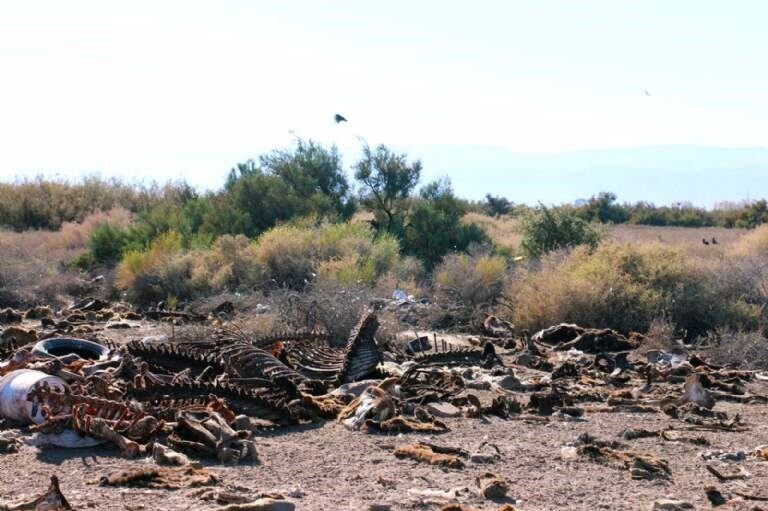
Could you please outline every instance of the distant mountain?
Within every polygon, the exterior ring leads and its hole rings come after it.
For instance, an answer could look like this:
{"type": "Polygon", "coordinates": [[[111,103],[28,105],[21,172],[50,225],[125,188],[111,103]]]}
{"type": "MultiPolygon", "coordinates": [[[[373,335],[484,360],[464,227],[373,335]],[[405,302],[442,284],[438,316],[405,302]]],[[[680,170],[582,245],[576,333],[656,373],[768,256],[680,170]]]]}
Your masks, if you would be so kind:
{"type": "Polygon", "coordinates": [[[589,197],[601,191],[615,192],[621,202],[650,201],[658,205],[687,201],[699,206],[711,207],[717,202],[768,197],[768,148],[726,148],[691,146],[668,146],[580,151],[538,155],[522,154],[503,148],[476,146],[404,146],[395,148],[423,160],[425,181],[444,175],[450,176],[458,196],[479,199],[487,193],[504,196],[515,202],[535,203],[539,201],[550,203],[571,202],[589,197]]]}

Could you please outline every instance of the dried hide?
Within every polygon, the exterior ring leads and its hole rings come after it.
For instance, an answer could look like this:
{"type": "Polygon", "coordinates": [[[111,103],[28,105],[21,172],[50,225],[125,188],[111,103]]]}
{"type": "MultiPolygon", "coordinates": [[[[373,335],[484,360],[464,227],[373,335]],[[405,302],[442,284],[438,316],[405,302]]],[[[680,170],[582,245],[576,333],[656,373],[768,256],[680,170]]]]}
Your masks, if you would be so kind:
{"type": "Polygon", "coordinates": [[[203,468],[197,468],[192,466],[184,467],[160,467],[127,469],[111,473],[100,478],[98,482],[102,486],[121,486],[145,488],[175,490],[188,487],[209,486],[215,485],[220,481],[213,471],[203,468]]]}
{"type": "Polygon", "coordinates": [[[394,455],[399,458],[403,458],[412,459],[421,462],[444,467],[458,469],[464,468],[465,465],[461,458],[454,454],[436,452],[436,446],[422,443],[418,443],[401,446],[395,449],[394,455]]]}

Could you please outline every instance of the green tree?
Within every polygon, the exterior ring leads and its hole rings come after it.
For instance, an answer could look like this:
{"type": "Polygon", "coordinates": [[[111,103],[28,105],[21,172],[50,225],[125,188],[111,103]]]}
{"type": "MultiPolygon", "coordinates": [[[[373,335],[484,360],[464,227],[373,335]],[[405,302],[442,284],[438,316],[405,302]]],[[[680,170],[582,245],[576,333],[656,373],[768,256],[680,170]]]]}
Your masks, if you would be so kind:
{"type": "Polygon", "coordinates": [[[509,200],[501,196],[494,196],[490,194],[486,194],[484,203],[482,205],[484,213],[490,216],[497,217],[508,214],[512,211],[513,205],[509,200]]]}
{"type": "Polygon", "coordinates": [[[355,178],[362,183],[361,201],[375,216],[376,226],[380,230],[401,236],[407,210],[407,200],[419,181],[422,167],[420,160],[408,163],[406,154],[397,154],[385,146],[380,144],[374,151],[367,144],[363,146],[363,156],[354,166],[355,178]]]}
{"type": "Polygon", "coordinates": [[[586,221],[575,214],[568,211],[563,208],[548,208],[542,204],[537,208],[522,218],[521,227],[523,236],[520,247],[531,257],[538,257],[546,253],[557,249],[574,247],[580,245],[596,246],[600,239],[600,233],[586,221]]]}
{"type": "Polygon", "coordinates": [[[322,216],[335,214],[348,219],[354,212],[355,204],[350,195],[350,188],[342,166],[341,157],[336,146],[326,148],[312,140],[306,141],[299,139],[295,150],[276,150],[260,158],[261,169],[265,174],[274,176],[282,180],[300,198],[311,203],[316,213],[322,216]]]}
{"type": "Polygon", "coordinates": [[[461,224],[461,218],[466,212],[464,204],[454,196],[449,179],[443,179],[428,184],[420,191],[420,199],[409,216],[404,230],[403,243],[403,252],[420,258],[429,269],[440,262],[445,254],[452,251],[465,251],[471,244],[488,242],[488,238],[482,229],[474,224],[461,224]]]}
{"type": "Polygon", "coordinates": [[[113,264],[119,261],[125,247],[128,242],[128,233],[123,229],[117,226],[113,226],[108,223],[102,223],[95,227],[90,236],[88,246],[93,262],[101,264],[113,264]]]}
{"type": "Polygon", "coordinates": [[[579,216],[588,221],[595,221],[603,223],[624,223],[629,219],[630,215],[626,208],[616,203],[617,196],[613,193],[609,192],[601,192],[596,196],[592,196],[587,203],[577,209],[579,216]]]}

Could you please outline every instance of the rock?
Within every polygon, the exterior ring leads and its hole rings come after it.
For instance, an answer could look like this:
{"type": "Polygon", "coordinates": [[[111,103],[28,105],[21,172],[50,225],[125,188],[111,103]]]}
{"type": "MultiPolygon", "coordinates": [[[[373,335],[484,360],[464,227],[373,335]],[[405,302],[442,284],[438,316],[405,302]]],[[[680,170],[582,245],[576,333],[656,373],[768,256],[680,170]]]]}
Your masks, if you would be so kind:
{"type": "Polygon", "coordinates": [[[250,417],[246,415],[237,415],[231,425],[234,430],[240,431],[244,430],[246,431],[250,431],[254,428],[250,417]]]}
{"type": "Polygon", "coordinates": [[[570,446],[565,446],[561,448],[561,459],[565,461],[575,461],[578,457],[578,451],[576,447],[570,446]]]}
{"type": "Polygon", "coordinates": [[[52,308],[47,306],[38,305],[38,306],[28,309],[24,315],[25,319],[40,319],[52,316],[53,312],[52,308]]]}
{"type": "Polygon", "coordinates": [[[10,308],[7,308],[0,310],[0,324],[10,324],[19,323],[23,320],[22,314],[10,308]]]}
{"type": "Polygon", "coordinates": [[[496,456],[490,454],[482,453],[472,453],[469,457],[469,461],[473,463],[480,464],[488,464],[496,462],[496,456]]]}
{"type": "Polygon", "coordinates": [[[8,326],[0,336],[0,339],[5,343],[13,342],[18,346],[20,346],[36,342],[38,338],[36,331],[25,329],[19,326],[8,326]]]}
{"type": "Polygon", "coordinates": [[[271,312],[271,307],[267,305],[259,304],[257,304],[253,312],[256,314],[266,314],[270,312],[271,312]]]}
{"type": "Polygon", "coordinates": [[[506,390],[520,390],[523,386],[519,379],[514,375],[506,375],[501,377],[497,377],[493,379],[493,383],[506,390]]]}
{"type": "Polygon", "coordinates": [[[182,466],[189,465],[190,461],[187,456],[161,444],[155,443],[152,449],[152,456],[156,463],[182,466]]]}
{"type": "Polygon", "coordinates": [[[214,315],[225,314],[232,314],[236,311],[234,305],[231,301],[225,300],[213,309],[212,312],[214,315]]]}
{"type": "Polygon", "coordinates": [[[693,505],[689,502],[671,499],[659,499],[654,502],[651,511],[682,511],[686,510],[695,509],[693,505]]]}
{"type": "Polygon", "coordinates": [[[465,380],[465,387],[469,389],[476,390],[490,390],[492,387],[492,382],[488,379],[479,379],[477,380],[465,380]]]}
{"type": "Polygon", "coordinates": [[[449,403],[445,402],[436,402],[424,405],[428,412],[437,417],[445,418],[456,417],[461,416],[461,410],[455,406],[449,403]]]}
{"type": "Polygon", "coordinates": [[[724,494],[714,486],[707,486],[704,490],[707,497],[712,507],[717,507],[723,505],[727,503],[730,498],[724,494]]]}
{"type": "Polygon", "coordinates": [[[288,496],[292,498],[299,499],[303,498],[306,494],[307,493],[303,492],[300,488],[291,488],[287,493],[288,496]]]}

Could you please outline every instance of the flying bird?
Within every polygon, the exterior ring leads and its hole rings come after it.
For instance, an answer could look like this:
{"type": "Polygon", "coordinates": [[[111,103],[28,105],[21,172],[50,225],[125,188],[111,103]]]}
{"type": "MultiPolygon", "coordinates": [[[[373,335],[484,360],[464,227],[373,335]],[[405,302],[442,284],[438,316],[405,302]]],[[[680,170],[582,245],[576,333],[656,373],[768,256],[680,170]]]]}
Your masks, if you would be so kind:
{"type": "Polygon", "coordinates": [[[346,118],[341,115],[337,113],[334,117],[335,121],[337,124],[343,122],[348,122],[346,118]]]}

